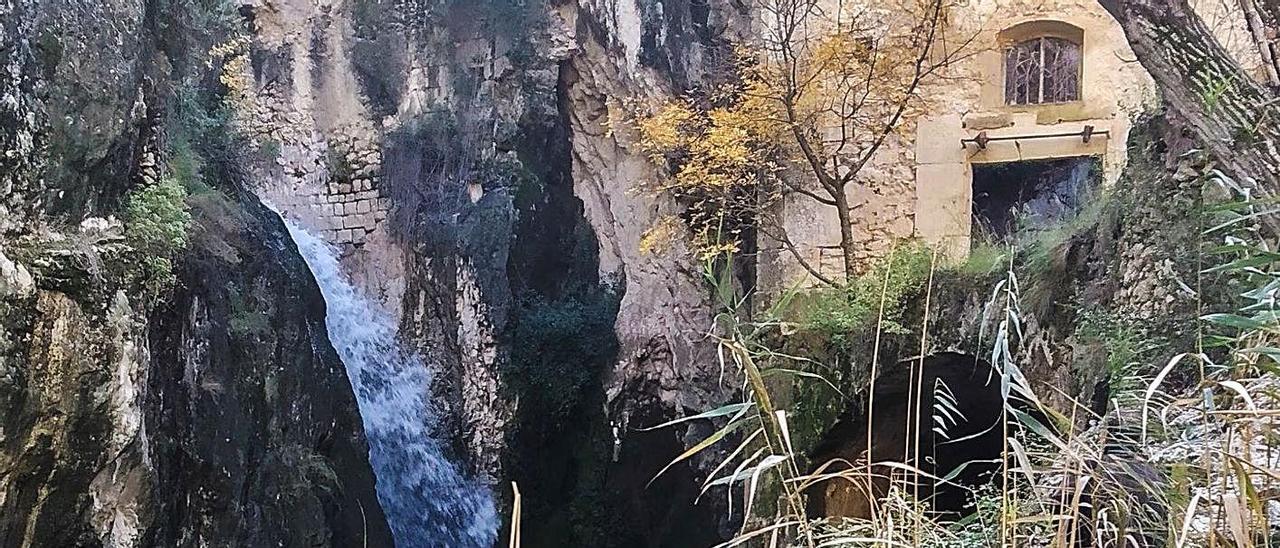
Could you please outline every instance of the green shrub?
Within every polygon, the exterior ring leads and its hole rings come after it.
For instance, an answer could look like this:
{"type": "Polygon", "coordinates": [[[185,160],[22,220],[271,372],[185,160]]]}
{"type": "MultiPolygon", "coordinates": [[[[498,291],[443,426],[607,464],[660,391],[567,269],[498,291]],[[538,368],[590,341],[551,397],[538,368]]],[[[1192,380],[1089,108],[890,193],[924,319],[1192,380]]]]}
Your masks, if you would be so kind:
{"type": "Polygon", "coordinates": [[[875,325],[879,319],[886,332],[901,333],[909,331],[901,322],[906,298],[918,292],[927,281],[933,251],[921,244],[912,242],[895,249],[890,258],[883,260],[844,288],[817,290],[811,295],[802,319],[803,326],[824,336],[836,344],[841,344],[854,332],[875,325]],[[883,316],[880,313],[882,295],[884,304],[883,316]]]}
{"type": "Polygon", "coordinates": [[[201,158],[187,138],[177,138],[171,143],[169,149],[169,159],[167,163],[167,168],[176,182],[183,187],[189,190],[203,182],[200,178],[202,163],[201,158]]]}
{"type": "Polygon", "coordinates": [[[982,242],[976,242],[971,248],[968,256],[964,262],[952,269],[962,275],[978,277],[987,275],[1008,268],[1010,248],[1004,245],[982,242]]]}
{"type": "Polygon", "coordinates": [[[600,370],[616,355],[617,343],[613,330],[617,299],[613,294],[603,291],[567,296],[553,301],[541,298],[534,299],[520,308],[512,334],[512,352],[508,379],[520,397],[523,412],[536,419],[543,428],[556,429],[569,418],[598,377],[600,370]]]}
{"type": "Polygon", "coordinates": [[[171,257],[177,252],[185,248],[188,242],[187,229],[191,221],[191,214],[186,203],[187,191],[175,178],[165,178],[156,183],[139,188],[129,195],[125,212],[126,220],[126,234],[136,249],[158,256],[171,257]]]}
{"type": "Polygon", "coordinates": [[[227,105],[223,89],[203,89],[194,81],[186,81],[175,87],[169,107],[166,131],[171,138],[170,149],[176,159],[184,157],[184,148],[186,157],[198,159],[198,149],[206,153],[211,145],[228,136],[233,110],[227,105]]]}
{"type": "Polygon", "coordinates": [[[155,293],[159,293],[176,283],[176,277],[172,260],[166,257],[146,256],[141,259],[142,271],[145,285],[155,293]]]}
{"type": "MultiPolygon", "coordinates": [[[[1098,343],[1105,351],[1105,373],[1113,393],[1121,393],[1134,390],[1145,381],[1144,375],[1150,375],[1148,360],[1156,350],[1163,348],[1165,341],[1160,337],[1154,336],[1132,321],[1127,321],[1113,313],[1086,311],[1081,313],[1075,334],[1076,341],[1087,343],[1098,343]]],[[[1076,364],[1080,367],[1089,364],[1076,364]]],[[[1082,375],[1088,372],[1078,371],[1082,375]]]]}
{"type": "Polygon", "coordinates": [[[166,177],[155,183],[135,189],[128,195],[125,210],[126,236],[132,246],[140,253],[145,282],[154,289],[162,289],[171,285],[174,279],[172,262],[177,253],[185,249],[188,243],[188,231],[192,218],[186,202],[187,189],[174,178],[166,177]]]}

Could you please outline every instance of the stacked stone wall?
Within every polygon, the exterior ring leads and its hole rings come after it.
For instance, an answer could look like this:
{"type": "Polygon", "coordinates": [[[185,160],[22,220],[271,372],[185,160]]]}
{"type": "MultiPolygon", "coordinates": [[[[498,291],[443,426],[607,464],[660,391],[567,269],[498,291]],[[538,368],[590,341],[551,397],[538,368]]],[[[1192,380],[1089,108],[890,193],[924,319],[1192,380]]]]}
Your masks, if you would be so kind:
{"type": "Polygon", "coordinates": [[[297,219],[308,228],[318,232],[326,241],[343,246],[362,246],[386,220],[390,206],[389,200],[383,194],[380,179],[382,158],[378,145],[369,131],[353,127],[331,136],[327,141],[309,142],[301,148],[312,153],[286,154],[277,159],[276,164],[283,169],[283,182],[263,191],[282,212],[297,219]],[[290,161],[299,156],[307,161],[290,161]]]}

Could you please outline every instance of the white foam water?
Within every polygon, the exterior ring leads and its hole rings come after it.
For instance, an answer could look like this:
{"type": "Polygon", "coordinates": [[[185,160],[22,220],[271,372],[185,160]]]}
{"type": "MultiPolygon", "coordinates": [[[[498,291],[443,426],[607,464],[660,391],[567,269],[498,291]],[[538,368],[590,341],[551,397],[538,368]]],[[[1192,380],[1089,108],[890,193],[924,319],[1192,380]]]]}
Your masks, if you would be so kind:
{"type": "Polygon", "coordinates": [[[397,340],[397,330],[391,318],[357,290],[341,270],[336,249],[286,219],[286,226],[319,284],[327,306],[326,324],[330,339],[345,365],[354,389],[370,449],[370,459],[376,476],[378,497],[399,548],[491,548],[496,538],[499,520],[489,488],[464,477],[459,468],[445,458],[438,441],[432,437],[434,414],[428,398],[432,377],[422,358],[402,347],[397,340]]]}

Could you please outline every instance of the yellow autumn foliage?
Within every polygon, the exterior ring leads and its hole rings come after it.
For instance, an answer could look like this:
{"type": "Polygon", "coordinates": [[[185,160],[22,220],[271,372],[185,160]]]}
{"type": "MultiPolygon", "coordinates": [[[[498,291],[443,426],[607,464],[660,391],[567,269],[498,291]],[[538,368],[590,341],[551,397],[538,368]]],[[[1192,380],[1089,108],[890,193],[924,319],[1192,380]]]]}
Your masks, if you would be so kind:
{"type": "MultiPolygon", "coordinates": [[[[945,0],[885,0],[896,5],[874,5],[857,14],[862,20],[808,21],[826,16],[819,12],[794,13],[782,23],[794,26],[772,35],[786,41],[767,42],[756,49],[737,46],[731,76],[700,90],[696,95],[668,102],[635,121],[641,150],[666,172],[662,180],[647,184],[648,191],[673,197],[686,209],[682,215],[695,250],[704,257],[739,250],[743,234],[762,226],[768,211],[784,193],[796,193],[837,209],[842,222],[852,222],[850,186],[878,184],[860,177],[860,171],[891,136],[904,136],[914,129],[909,122],[922,112],[921,85],[937,66],[944,66],[952,53],[934,54],[939,30],[945,30],[945,0]]],[[[841,249],[852,249],[850,230],[841,233],[841,249]]],[[[782,2],[775,9],[803,9],[804,3],[782,2]]],[[[793,241],[783,245],[796,253],[793,241]]],[[[855,270],[852,264],[845,264],[847,274],[855,270]]]]}
{"type": "Polygon", "coordinates": [[[667,154],[685,147],[690,137],[688,130],[697,118],[697,113],[683,101],[674,101],[662,106],[657,113],[639,121],[638,129],[642,136],[641,147],[654,161],[659,161],[667,154]]]}
{"type": "Polygon", "coordinates": [[[253,86],[249,55],[250,38],[245,35],[238,35],[214,46],[209,50],[206,65],[212,68],[217,62],[222,64],[221,70],[219,74],[219,81],[226,87],[227,91],[225,99],[230,107],[243,111],[247,111],[251,102],[253,86]]]}
{"type": "MultiPolygon", "coordinates": [[[[682,217],[691,234],[692,248],[702,259],[739,251],[743,231],[754,219],[771,198],[771,180],[776,169],[772,159],[772,141],[758,132],[760,126],[736,103],[712,109],[699,109],[691,98],[667,103],[650,116],[642,117],[636,122],[640,147],[653,161],[667,170],[667,176],[648,185],[653,192],[672,195],[686,208],[682,217]]],[[[654,228],[652,234],[671,234],[670,220],[664,220],[665,224],[654,228]]],[[[655,249],[650,240],[641,242],[647,252],[655,249]]]]}
{"type": "Polygon", "coordinates": [[[639,244],[639,250],[644,254],[659,254],[669,249],[683,229],[682,223],[679,218],[671,216],[662,216],[653,225],[642,234],[639,244]]]}

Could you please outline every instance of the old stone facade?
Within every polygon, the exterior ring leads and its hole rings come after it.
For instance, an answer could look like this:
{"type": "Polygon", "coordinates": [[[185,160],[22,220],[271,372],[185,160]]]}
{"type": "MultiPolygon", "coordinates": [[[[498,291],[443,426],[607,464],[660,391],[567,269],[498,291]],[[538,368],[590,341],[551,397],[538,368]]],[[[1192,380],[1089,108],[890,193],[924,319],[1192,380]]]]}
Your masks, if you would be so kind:
{"type": "MultiPolygon", "coordinates": [[[[1115,184],[1126,162],[1126,141],[1133,122],[1159,105],[1153,81],[1136,60],[1117,22],[1096,2],[1081,0],[981,0],[953,9],[947,30],[948,42],[969,49],[921,89],[922,106],[917,114],[904,119],[902,134],[892,136],[848,189],[855,208],[853,227],[858,244],[858,261],[867,264],[901,242],[912,238],[936,245],[953,261],[966,257],[974,240],[974,172],[985,167],[1074,158],[1094,159],[1101,170],[1093,176],[1105,187],[1115,184]],[[1068,50],[1066,95],[1040,97],[1040,72],[1032,80],[1036,97],[1016,96],[1009,52],[1017,46],[1035,53],[1033,70],[1045,71],[1038,43],[1043,39],[1068,50]]],[[[834,210],[801,196],[786,201],[782,214],[788,233],[807,262],[836,277],[840,273],[839,224],[834,210]]],[[[1246,69],[1260,74],[1258,56],[1241,16],[1227,6],[1203,0],[1196,8],[1246,69]]],[[[787,287],[799,280],[815,281],[790,254],[779,251],[765,260],[776,260],[776,268],[761,281],[765,287],[787,287]]],[[[852,9],[832,0],[827,13],[852,9]]]]}
{"type": "Polygon", "coordinates": [[[974,167],[987,164],[1081,157],[1101,157],[1104,182],[1114,183],[1125,163],[1125,149],[1130,125],[1137,116],[1156,104],[1152,80],[1136,62],[1119,27],[1095,1],[1010,4],[991,2],[986,7],[992,10],[982,26],[974,26],[978,19],[965,25],[978,35],[975,46],[980,49],[961,70],[966,84],[950,88],[946,101],[918,121],[914,149],[916,167],[915,234],[927,241],[941,243],[951,257],[966,256],[971,242],[974,167]],[[1044,37],[1058,38],[1079,49],[1074,100],[1015,104],[1006,94],[1009,79],[1004,52],[1020,43],[1044,37]],[[980,135],[991,141],[979,144],[980,135]],[[1087,127],[1093,135],[1083,136],[1087,127]]]}

